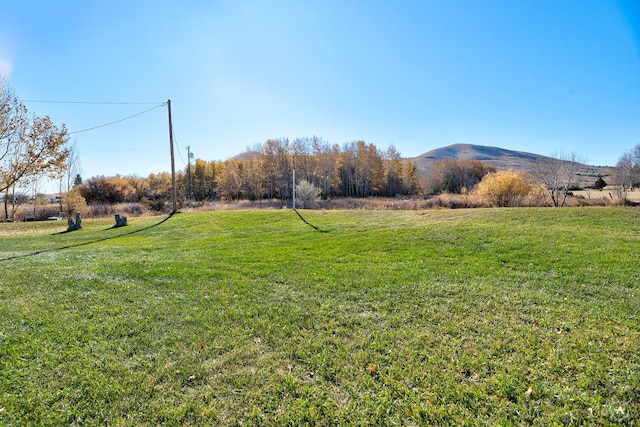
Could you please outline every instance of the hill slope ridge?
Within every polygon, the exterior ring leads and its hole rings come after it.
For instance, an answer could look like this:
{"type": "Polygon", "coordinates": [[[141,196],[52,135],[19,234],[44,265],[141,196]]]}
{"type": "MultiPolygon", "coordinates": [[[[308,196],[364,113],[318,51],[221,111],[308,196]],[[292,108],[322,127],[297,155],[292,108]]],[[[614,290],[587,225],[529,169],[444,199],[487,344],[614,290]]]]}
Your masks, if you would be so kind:
{"type": "MultiPolygon", "coordinates": [[[[536,162],[538,162],[550,159],[550,157],[537,154],[506,149],[497,147],[468,144],[455,144],[435,149],[422,154],[413,158],[420,173],[423,174],[427,173],[434,163],[442,159],[449,158],[463,160],[475,160],[480,161],[493,167],[500,170],[511,169],[526,172],[530,172],[536,162]]],[[[609,167],[585,165],[587,164],[581,164],[578,175],[581,186],[588,186],[592,185],[598,177],[609,175],[609,167]]]]}

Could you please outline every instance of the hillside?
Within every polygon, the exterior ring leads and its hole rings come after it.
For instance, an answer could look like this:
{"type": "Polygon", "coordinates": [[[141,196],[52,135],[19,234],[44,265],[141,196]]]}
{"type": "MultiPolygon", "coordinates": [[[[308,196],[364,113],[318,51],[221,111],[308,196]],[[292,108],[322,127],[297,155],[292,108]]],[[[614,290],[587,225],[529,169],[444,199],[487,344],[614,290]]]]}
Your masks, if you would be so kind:
{"type": "MultiPolygon", "coordinates": [[[[534,162],[544,161],[550,157],[531,153],[511,150],[495,147],[474,145],[470,144],[455,144],[448,146],[432,150],[418,156],[413,159],[417,165],[418,171],[422,174],[427,174],[434,162],[446,158],[450,158],[464,160],[477,160],[499,169],[510,169],[528,172],[532,169],[534,162]]],[[[599,176],[605,177],[609,175],[609,167],[595,166],[583,164],[581,166],[578,175],[580,186],[591,186],[599,176]]]]}

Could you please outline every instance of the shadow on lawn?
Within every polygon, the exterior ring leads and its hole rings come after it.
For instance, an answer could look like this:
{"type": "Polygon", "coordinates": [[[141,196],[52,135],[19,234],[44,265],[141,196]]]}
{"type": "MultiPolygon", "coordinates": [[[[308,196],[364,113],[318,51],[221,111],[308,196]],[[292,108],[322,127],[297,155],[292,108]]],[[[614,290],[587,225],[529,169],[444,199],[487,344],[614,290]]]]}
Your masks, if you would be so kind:
{"type": "MultiPolygon", "coordinates": [[[[55,248],[41,250],[26,254],[18,255],[0,259],[0,262],[8,261],[16,259],[25,258],[49,252],[53,252],[61,250],[85,246],[92,244],[114,239],[139,233],[160,225],[169,220],[176,213],[170,213],[169,215],[157,223],[135,230],[113,236],[110,236],[94,240],[55,248]]],[[[71,231],[63,231],[52,235],[59,235],[68,233],[71,231]]],[[[104,230],[104,231],[122,227],[113,226],[104,230]]]]}
{"type": "Polygon", "coordinates": [[[323,230],[314,225],[310,223],[299,213],[297,209],[293,208],[294,211],[302,221],[314,229],[320,232],[324,232],[322,233],[328,232],[325,230],[323,230]]]}

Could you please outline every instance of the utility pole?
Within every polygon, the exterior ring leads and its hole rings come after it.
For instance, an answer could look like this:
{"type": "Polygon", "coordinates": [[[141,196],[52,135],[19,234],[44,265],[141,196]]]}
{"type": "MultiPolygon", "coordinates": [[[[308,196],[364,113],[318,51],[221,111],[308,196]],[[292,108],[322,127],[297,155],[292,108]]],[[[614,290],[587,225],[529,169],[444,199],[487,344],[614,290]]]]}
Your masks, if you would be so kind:
{"type": "Polygon", "coordinates": [[[172,212],[174,215],[177,211],[177,201],[175,171],[174,151],[173,136],[172,120],[171,111],[171,102],[169,99],[167,102],[168,111],[169,133],[170,148],[171,160],[171,166],[172,188],[172,204],[173,202],[172,212]]]}
{"type": "Polygon", "coordinates": [[[292,171],[292,206],[293,210],[296,210],[295,195],[295,168],[293,168],[292,171]]]}
{"type": "Polygon", "coordinates": [[[188,199],[191,200],[192,198],[192,184],[191,171],[191,167],[190,160],[193,154],[190,151],[190,146],[187,146],[188,156],[188,168],[187,172],[188,184],[188,199]]]}

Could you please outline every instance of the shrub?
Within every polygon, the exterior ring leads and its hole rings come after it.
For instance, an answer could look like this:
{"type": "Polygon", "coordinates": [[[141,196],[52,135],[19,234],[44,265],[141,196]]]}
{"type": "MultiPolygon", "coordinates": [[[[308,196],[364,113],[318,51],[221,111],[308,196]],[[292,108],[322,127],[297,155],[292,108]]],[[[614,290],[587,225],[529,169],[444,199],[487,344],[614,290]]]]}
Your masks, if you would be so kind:
{"type": "Polygon", "coordinates": [[[431,182],[429,185],[434,193],[465,193],[473,189],[482,179],[486,174],[495,170],[495,168],[476,160],[465,160],[445,158],[438,161],[433,165],[430,178],[431,182]]]}
{"type": "Polygon", "coordinates": [[[492,206],[505,207],[522,206],[525,199],[532,189],[531,181],[523,173],[511,170],[499,171],[488,173],[476,187],[475,194],[487,200],[492,206]]]}
{"type": "Polygon", "coordinates": [[[85,200],[78,188],[79,187],[74,187],[64,195],[63,200],[63,209],[65,213],[69,216],[73,216],[77,212],[81,212],[82,215],[84,215],[86,210],[87,205],[85,200]]]}
{"type": "Polygon", "coordinates": [[[314,207],[315,201],[320,194],[321,190],[306,180],[302,180],[297,184],[295,189],[296,193],[296,199],[300,204],[300,208],[309,208],[314,207]]]}
{"type": "Polygon", "coordinates": [[[164,199],[151,199],[143,198],[141,201],[142,204],[146,206],[150,209],[158,212],[162,212],[165,208],[166,203],[164,199]]]}

